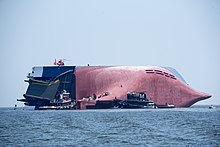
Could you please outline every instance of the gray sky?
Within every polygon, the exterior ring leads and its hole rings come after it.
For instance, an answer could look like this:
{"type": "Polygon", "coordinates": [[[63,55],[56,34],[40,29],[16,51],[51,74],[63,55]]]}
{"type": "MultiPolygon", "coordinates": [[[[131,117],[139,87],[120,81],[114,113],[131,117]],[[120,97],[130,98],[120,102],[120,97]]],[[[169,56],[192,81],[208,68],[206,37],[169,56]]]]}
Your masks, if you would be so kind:
{"type": "Polygon", "coordinates": [[[124,65],[135,66],[139,65],[144,66],[152,65],[161,66],[171,66],[179,71],[192,88],[214,95],[211,99],[200,102],[196,104],[220,104],[220,57],[220,0],[112,0],[40,0],[36,1],[32,0],[0,0],[0,59],[1,71],[0,106],[14,106],[15,103],[22,107],[22,103],[15,102],[17,98],[21,98],[28,85],[24,80],[34,65],[48,65],[52,64],[55,58],[64,58],[69,60],[65,64],[74,65],[102,65],[124,65]]]}

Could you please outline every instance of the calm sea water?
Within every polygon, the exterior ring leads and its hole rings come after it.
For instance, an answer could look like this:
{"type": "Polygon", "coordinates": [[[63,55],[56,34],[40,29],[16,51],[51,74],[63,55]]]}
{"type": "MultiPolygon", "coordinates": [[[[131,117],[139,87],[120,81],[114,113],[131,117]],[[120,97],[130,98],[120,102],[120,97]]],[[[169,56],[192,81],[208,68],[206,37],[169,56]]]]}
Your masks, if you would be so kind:
{"type": "Polygon", "coordinates": [[[204,107],[181,108],[169,109],[150,109],[128,110],[123,109],[101,110],[80,110],[74,111],[68,110],[58,111],[54,110],[38,111],[25,108],[24,110],[22,109],[13,110],[13,108],[0,108],[0,146],[220,146],[220,107],[216,107],[216,109],[208,109],[208,105],[204,107]]]}

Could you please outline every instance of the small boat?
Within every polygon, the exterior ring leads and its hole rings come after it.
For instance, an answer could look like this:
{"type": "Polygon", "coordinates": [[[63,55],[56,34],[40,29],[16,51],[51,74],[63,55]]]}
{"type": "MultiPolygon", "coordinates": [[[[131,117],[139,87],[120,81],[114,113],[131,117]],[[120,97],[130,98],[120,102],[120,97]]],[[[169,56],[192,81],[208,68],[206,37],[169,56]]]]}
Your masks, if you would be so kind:
{"type": "Polygon", "coordinates": [[[209,109],[215,109],[215,108],[212,104],[211,106],[210,104],[209,109]]]}
{"type": "Polygon", "coordinates": [[[69,98],[70,93],[69,93],[65,90],[64,89],[60,95],[59,94],[59,99],[54,99],[54,100],[52,103],[51,101],[49,105],[37,106],[35,106],[35,110],[62,110],[75,109],[75,102],[71,100],[70,96],[69,98]]]}
{"type": "Polygon", "coordinates": [[[122,101],[118,103],[120,108],[127,109],[138,109],[138,108],[142,109],[153,108],[157,108],[156,104],[151,101],[150,100],[150,96],[149,98],[145,92],[139,92],[131,91],[133,92],[128,92],[127,95],[127,99],[122,101]]]}
{"type": "Polygon", "coordinates": [[[157,105],[158,108],[175,108],[175,105],[170,104],[167,104],[163,105],[157,105]]]}

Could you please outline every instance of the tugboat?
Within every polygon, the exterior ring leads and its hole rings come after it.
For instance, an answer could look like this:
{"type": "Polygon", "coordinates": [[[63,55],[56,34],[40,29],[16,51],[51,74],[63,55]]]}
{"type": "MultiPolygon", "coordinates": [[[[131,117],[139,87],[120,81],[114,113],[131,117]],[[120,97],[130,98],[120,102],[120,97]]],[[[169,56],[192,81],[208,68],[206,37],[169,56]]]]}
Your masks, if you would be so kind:
{"type": "Polygon", "coordinates": [[[54,102],[52,102],[51,101],[50,106],[40,106],[35,109],[40,110],[48,110],[46,109],[55,110],[59,110],[74,109],[75,107],[75,102],[72,102],[70,96],[69,98],[70,92],[69,94],[66,90],[62,90],[64,91],[60,94],[60,98],[58,99],[54,99],[54,102]]]}
{"type": "Polygon", "coordinates": [[[128,109],[131,108],[135,109],[138,108],[157,108],[157,105],[151,101],[150,100],[150,99],[146,94],[145,92],[137,92],[137,93],[133,91],[132,92],[128,92],[127,95],[127,100],[121,101],[119,103],[119,107],[122,108],[128,109]]]}

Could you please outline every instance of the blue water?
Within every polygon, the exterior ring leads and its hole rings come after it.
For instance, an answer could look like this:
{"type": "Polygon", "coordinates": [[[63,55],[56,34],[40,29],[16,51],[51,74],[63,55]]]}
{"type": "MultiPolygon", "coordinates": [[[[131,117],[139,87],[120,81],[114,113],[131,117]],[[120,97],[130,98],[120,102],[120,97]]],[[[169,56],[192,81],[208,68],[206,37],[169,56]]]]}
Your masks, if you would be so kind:
{"type": "Polygon", "coordinates": [[[101,110],[63,110],[58,111],[54,110],[38,111],[30,109],[21,109],[13,110],[13,108],[0,108],[0,146],[80,146],[131,146],[220,146],[220,107],[216,107],[216,109],[210,109],[207,106],[203,107],[182,108],[168,109],[151,109],[127,110],[123,109],[101,110]]]}

